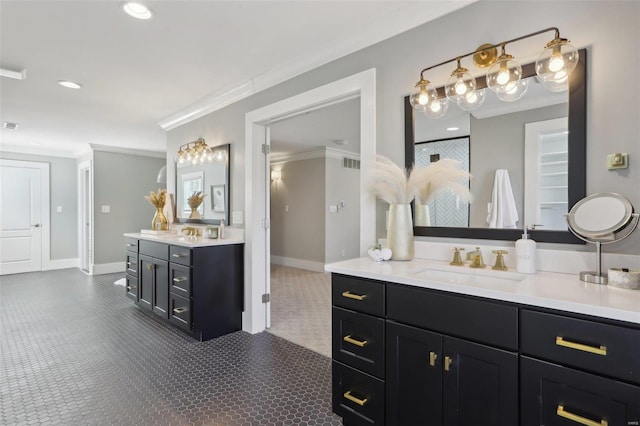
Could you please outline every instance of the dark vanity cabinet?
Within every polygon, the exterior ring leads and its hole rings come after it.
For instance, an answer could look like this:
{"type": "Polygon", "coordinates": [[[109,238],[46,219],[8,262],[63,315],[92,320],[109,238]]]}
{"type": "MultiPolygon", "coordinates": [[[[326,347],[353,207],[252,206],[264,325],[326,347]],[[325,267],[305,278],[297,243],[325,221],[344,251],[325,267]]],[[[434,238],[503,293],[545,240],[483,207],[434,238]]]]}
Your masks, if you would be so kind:
{"type": "Polygon", "coordinates": [[[333,411],[343,417],[344,425],[547,425],[581,425],[602,426],[640,424],[640,326],[476,297],[337,274],[332,275],[333,330],[333,411]]]}
{"type": "MultiPolygon", "coordinates": [[[[136,241],[137,253],[137,298],[131,297],[129,288],[126,293],[143,309],[154,313],[165,320],[200,340],[206,340],[236,331],[241,329],[241,317],[243,309],[243,244],[220,245],[196,247],[187,247],[140,239],[136,241]]],[[[127,241],[127,279],[129,279],[129,257],[133,243],[127,241]]]]}

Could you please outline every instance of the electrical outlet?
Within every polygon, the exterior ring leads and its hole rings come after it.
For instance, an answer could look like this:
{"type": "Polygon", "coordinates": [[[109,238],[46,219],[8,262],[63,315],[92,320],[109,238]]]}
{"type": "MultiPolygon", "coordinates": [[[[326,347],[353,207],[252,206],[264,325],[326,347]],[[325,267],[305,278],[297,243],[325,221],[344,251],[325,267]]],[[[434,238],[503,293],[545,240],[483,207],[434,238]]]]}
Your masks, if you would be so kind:
{"type": "Polygon", "coordinates": [[[285,205],[285,212],[289,212],[289,205],[285,205]]]}
{"type": "Polygon", "coordinates": [[[63,211],[63,207],[61,206],[57,206],[57,211],[58,213],[62,213],[63,211]]]}
{"type": "Polygon", "coordinates": [[[607,166],[608,170],[624,169],[628,167],[628,153],[616,153],[607,155],[607,166]]]}
{"type": "Polygon", "coordinates": [[[232,223],[240,225],[243,224],[243,212],[241,211],[233,211],[232,214],[232,223]]]}

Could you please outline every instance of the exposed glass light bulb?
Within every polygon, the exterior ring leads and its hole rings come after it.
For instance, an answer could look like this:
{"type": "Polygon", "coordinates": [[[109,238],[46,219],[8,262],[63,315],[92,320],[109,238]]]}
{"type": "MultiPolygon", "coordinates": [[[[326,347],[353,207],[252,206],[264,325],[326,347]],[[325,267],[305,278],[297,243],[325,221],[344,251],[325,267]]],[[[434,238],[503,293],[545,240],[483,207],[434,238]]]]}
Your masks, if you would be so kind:
{"type": "Polygon", "coordinates": [[[553,81],[560,83],[562,79],[566,78],[577,65],[579,58],[579,53],[573,46],[569,44],[569,40],[560,38],[559,31],[556,30],[555,38],[546,45],[536,61],[536,72],[539,78],[542,82],[553,81]]]}
{"type": "Polygon", "coordinates": [[[529,79],[522,79],[515,83],[511,84],[509,88],[505,92],[501,93],[496,93],[497,97],[503,101],[509,102],[513,102],[518,100],[522,98],[527,91],[529,83],[529,79]]]}
{"type": "Polygon", "coordinates": [[[461,109],[468,111],[473,110],[481,106],[484,102],[486,98],[486,91],[483,87],[483,89],[477,89],[465,95],[463,100],[458,104],[461,109]]]}
{"type": "Polygon", "coordinates": [[[457,68],[452,73],[445,85],[445,92],[448,99],[457,103],[461,102],[466,94],[475,90],[476,86],[475,78],[468,72],[468,70],[460,65],[460,57],[457,60],[457,68]]]}
{"type": "Polygon", "coordinates": [[[489,89],[498,94],[503,93],[513,88],[513,85],[520,81],[522,76],[522,69],[519,63],[513,59],[513,55],[506,54],[504,43],[502,46],[502,54],[498,57],[496,61],[489,69],[486,76],[487,85],[489,89]]]}
{"type": "Polygon", "coordinates": [[[442,117],[446,113],[448,109],[449,103],[447,98],[435,98],[428,103],[427,107],[424,112],[425,115],[430,118],[438,118],[442,117]]]}
{"type": "Polygon", "coordinates": [[[419,89],[410,95],[410,103],[415,111],[425,112],[428,107],[429,102],[433,99],[437,98],[437,91],[431,86],[429,81],[421,78],[421,80],[415,86],[419,89]]]}

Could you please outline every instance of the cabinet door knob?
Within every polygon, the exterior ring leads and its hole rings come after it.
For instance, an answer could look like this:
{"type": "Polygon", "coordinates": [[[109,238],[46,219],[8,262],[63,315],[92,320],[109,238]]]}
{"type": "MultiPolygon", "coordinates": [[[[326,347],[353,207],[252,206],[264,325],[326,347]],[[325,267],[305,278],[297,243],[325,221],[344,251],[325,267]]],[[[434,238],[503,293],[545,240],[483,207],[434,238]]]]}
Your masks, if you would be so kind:
{"type": "Polygon", "coordinates": [[[347,335],[343,337],[343,339],[344,341],[360,347],[364,347],[368,342],[367,340],[358,340],[351,337],[353,336],[349,335],[347,335]]]}
{"type": "Polygon", "coordinates": [[[565,340],[562,336],[556,336],[556,345],[573,349],[591,353],[603,356],[607,356],[607,350],[606,346],[600,345],[602,346],[596,347],[587,345],[573,342],[565,340]]]}
{"type": "Polygon", "coordinates": [[[579,424],[587,426],[608,426],[608,421],[606,420],[595,421],[573,413],[566,411],[565,410],[563,405],[558,405],[556,412],[557,416],[567,419],[579,424]]]}
{"type": "Polygon", "coordinates": [[[437,359],[437,355],[435,352],[431,351],[429,354],[429,365],[433,367],[435,364],[437,359]]]}
{"type": "Polygon", "coordinates": [[[445,358],[444,367],[445,371],[450,371],[451,363],[452,365],[453,360],[451,357],[447,356],[445,356],[445,358]]]}
{"type": "Polygon", "coordinates": [[[361,406],[363,406],[367,403],[368,399],[369,398],[360,399],[351,394],[351,391],[348,391],[343,394],[345,398],[361,406]]]}
{"type": "Polygon", "coordinates": [[[366,295],[362,295],[354,294],[349,291],[346,291],[342,293],[342,295],[343,297],[360,301],[364,300],[366,297],[366,295]]]}

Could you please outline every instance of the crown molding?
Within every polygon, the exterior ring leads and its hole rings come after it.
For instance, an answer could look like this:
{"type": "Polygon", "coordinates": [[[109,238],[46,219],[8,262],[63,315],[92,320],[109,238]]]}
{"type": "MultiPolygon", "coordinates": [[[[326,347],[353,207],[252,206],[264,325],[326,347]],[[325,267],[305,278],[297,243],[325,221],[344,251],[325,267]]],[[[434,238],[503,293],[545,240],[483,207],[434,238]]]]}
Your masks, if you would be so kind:
{"type": "Polygon", "coordinates": [[[66,158],[77,158],[76,151],[55,149],[39,146],[27,146],[16,144],[12,144],[2,143],[0,146],[0,152],[5,153],[11,153],[42,156],[66,158]]]}
{"type": "Polygon", "coordinates": [[[285,164],[286,163],[296,161],[309,160],[323,158],[329,158],[342,160],[342,158],[346,157],[354,159],[360,159],[360,154],[328,147],[323,147],[305,151],[283,155],[274,158],[269,162],[272,166],[285,164]]]}
{"type": "Polygon", "coordinates": [[[352,53],[392,37],[476,2],[477,0],[454,0],[456,1],[422,2],[413,2],[378,22],[374,25],[365,26],[358,36],[348,40],[343,40],[338,43],[323,49],[319,49],[312,54],[299,57],[284,63],[279,67],[266,73],[260,74],[232,89],[213,93],[157,122],[163,130],[168,131],[183,125],[290,79],[352,53]]]}
{"type": "Polygon", "coordinates": [[[95,144],[89,144],[92,151],[104,152],[117,153],[121,154],[142,156],[156,158],[166,158],[167,154],[163,151],[157,151],[137,149],[103,145],[95,144]]]}

